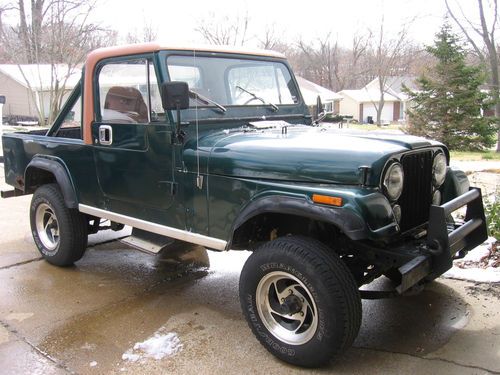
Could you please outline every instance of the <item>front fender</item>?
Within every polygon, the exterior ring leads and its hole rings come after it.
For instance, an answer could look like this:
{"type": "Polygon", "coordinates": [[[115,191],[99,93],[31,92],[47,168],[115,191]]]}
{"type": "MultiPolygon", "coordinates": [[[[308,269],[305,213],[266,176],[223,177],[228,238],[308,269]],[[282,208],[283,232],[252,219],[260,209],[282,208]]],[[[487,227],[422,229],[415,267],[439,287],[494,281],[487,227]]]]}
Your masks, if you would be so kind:
{"type": "Polygon", "coordinates": [[[462,171],[448,166],[445,181],[443,188],[443,199],[442,203],[448,202],[455,198],[464,194],[468,192],[470,187],[469,181],[467,175],[462,171]]]}
{"type": "MultiPolygon", "coordinates": [[[[305,196],[270,195],[253,200],[240,212],[233,225],[231,239],[237,229],[241,227],[244,223],[260,214],[267,213],[278,213],[287,214],[304,217],[333,224],[343,231],[350,239],[355,240],[366,238],[367,234],[367,229],[364,221],[359,215],[350,210],[339,208],[334,208],[326,206],[314,204],[310,199],[305,196]]],[[[228,246],[232,245],[229,242],[228,246]]]]}

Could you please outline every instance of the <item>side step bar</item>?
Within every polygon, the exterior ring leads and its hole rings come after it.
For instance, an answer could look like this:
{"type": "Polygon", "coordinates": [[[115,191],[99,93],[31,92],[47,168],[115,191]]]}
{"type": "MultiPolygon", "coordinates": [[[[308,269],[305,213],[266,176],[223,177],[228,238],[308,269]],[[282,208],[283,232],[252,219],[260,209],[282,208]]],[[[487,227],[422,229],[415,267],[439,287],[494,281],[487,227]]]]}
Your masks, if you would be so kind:
{"type": "Polygon", "coordinates": [[[132,229],[132,235],[121,239],[120,238],[120,242],[124,243],[139,250],[149,253],[157,254],[163,249],[172,244],[175,240],[171,238],[153,233],[145,231],[135,228],[132,229]]]}

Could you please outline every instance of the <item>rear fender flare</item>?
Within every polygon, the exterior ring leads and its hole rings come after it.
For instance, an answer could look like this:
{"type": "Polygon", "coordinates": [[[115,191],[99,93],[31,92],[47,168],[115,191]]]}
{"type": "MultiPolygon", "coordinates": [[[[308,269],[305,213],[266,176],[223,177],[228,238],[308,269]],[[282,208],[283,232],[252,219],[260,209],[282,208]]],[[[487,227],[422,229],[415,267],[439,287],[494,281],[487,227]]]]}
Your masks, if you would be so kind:
{"type": "Polygon", "coordinates": [[[36,155],[33,158],[27,166],[25,172],[25,181],[24,192],[28,193],[29,189],[34,186],[34,181],[33,181],[36,170],[41,170],[49,172],[54,176],[60,188],[64,198],[65,203],[68,208],[78,208],[78,201],[76,192],[74,186],[67,168],[62,160],[58,158],[36,155]]]}

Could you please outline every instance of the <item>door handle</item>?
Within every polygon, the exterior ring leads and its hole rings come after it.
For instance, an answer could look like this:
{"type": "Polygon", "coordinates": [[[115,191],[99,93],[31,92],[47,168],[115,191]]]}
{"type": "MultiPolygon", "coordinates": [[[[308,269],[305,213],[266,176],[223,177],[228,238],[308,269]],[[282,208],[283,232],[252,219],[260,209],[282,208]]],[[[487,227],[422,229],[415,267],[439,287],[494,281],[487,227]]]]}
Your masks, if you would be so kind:
{"type": "Polygon", "coordinates": [[[108,125],[101,125],[99,128],[99,141],[101,145],[111,145],[113,140],[112,133],[112,127],[108,125]]]}

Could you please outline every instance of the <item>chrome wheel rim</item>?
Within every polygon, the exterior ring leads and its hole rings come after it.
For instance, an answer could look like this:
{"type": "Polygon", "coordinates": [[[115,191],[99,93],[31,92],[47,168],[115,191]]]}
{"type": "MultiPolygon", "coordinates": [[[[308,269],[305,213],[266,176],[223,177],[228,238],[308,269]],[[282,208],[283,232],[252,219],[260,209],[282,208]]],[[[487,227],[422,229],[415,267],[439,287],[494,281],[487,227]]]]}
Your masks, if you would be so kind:
{"type": "Polygon", "coordinates": [[[256,302],[258,313],[264,325],[271,334],[281,341],[291,345],[301,345],[307,343],[314,335],[318,326],[318,311],[314,300],[309,290],[299,279],[292,275],[281,271],[274,271],[264,276],[260,281],[257,287],[256,294],[256,302]],[[292,311],[288,311],[292,305],[292,311]]]}
{"type": "Polygon", "coordinates": [[[58,221],[53,209],[47,203],[42,203],[37,207],[35,217],[36,228],[38,236],[43,245],[46,249],[50,251],[54,251],[57,247],[60,239],[59,234],[59,228],[58,221]]]}

